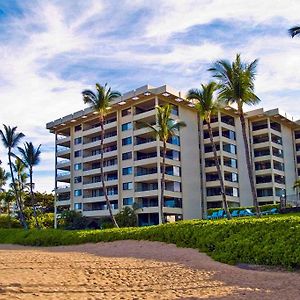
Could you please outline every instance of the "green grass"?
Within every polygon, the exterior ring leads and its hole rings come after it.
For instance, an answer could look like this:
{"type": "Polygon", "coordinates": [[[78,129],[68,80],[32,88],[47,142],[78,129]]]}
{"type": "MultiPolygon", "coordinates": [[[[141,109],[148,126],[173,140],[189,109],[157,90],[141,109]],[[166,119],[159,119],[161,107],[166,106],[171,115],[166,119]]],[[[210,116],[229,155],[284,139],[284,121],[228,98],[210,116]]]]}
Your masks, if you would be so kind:
{"type": "Polygon", "coordinates": [[[244,263],[279,266],[283,266],[289,268],[300,268],[300,214],[294,215],[276,215],[263,217],[259,219],[255,218],[239,218],[231,220],[203,221],[205,220],[184,221],[156,226],[137,228],[129,228],[98,230],[67,231],[61,230],[47,229],[38,231],[34,230],[23,231],[22,229],[0,229],[0,243],[5,243],[38,246],[50,246],[80,244],[90,242],[94,243],[103,241],[104,242],[129,239],[136,240],[141,240],[158,241],[175,244],[180,247],[186,247],[195,248],[206,253],[216,260],[231,264],[244,263]]]}

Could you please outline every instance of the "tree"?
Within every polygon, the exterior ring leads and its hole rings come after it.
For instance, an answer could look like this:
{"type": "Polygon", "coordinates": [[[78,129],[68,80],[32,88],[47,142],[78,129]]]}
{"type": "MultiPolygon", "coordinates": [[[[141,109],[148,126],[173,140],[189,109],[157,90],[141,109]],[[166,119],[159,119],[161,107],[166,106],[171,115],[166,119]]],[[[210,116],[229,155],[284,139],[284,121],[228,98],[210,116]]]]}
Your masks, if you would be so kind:
{"type": "Polygon", "coordinates": [[[146,124],[147,127],[151,128],[156,137],[163,143],[163,148],[162,157],[163,157],[161,177],[161,192],[159,202],[159,211],[161,222],[163,223],[165,222],[163,212],[164,198],[165,184],[166,162],[165,163],[167,148],[167,142],[171,137],[175,135],[178,130],[182,127],[187,126],[184,122],[179,120],[175,120],[171,118],[172,107],[171,103],[163,106],[156,106],[157,114],[157,125],[146,124]]]}
{"type": "Polygon", "coordinates": [[[299,199],[300,184],[300,178],[298,179],[294,182],[294,186],[293,187],[295,191],[296,189],[297,195],[297,199],[299,199]]]}
{"type": "Polygon", "coordinates": [[[5,169],[0,166],[0,191],[4,191],[3,186],[5,186],[7,181],[9,177],[9,175],[5,170],[5,169]]]}
{"type": "Polygon", "coordinates": [[[14,193],[11,189],[7,191],[3,191],[0,195],[0,201],[1,199],[3,203],[7,213],[9,220],[10,218],[10,206],[13,201],[15,201],[15,197],[14,193]]]}
{"type": "Polygon", "coordinates": [[[223,206],[226,212],[227,218],[231,220],[231,215],[228,206],[223,176],[221,171],[219,159],[217,153],[216,146],[213,139],[213,134],[211,126],[211,117],[217,114],[220,109],[220,103],[219,99],[214,99],[213,93],[217,91],[218,85],[214,82],[209,82],[207,85],[201,84],[201,89],[191,89],[188,91],[187,98],[189,100],[197,100],[196,107],[198,111],[200,118],[206,121],[208,129],[210,140],[211,145],[213,150],[214,158],[220,184],[222,198],[223,206]]]}
{"type": "Polygon", "coordinates": [[[33,167],[39,164],[41,151],[40,150],[41,145],[39,145],[36,149],[34,146],[31,142],[25,142],[24,144],[24,148],[18,147],[18,149],[22,157],[22,161],[28,169],[29,171],[30,187],[31,203],[36,224],[36,227],[39,228],[39,225],[37,217],[35,201],[33,189],[33,167]]]}
{"type": "MultiPolygon", "coordinates": [[[[35,199],[35,205],[40,208],[43,212],[47,212],[49,213],[54,212],[54,196],[53,194],[44,192],[45,193],[36,192],[34,193],[35,199]]],[[[31,207],[31,197],[30,193],[26,193],[24,199],[24,207],[31,207]]]]}
{"type": "MultiPolygon", "coordinates": [[[[12,166],[14,173],[16,173],[16,183],[17,191],[19,192],[19,196],[21,203],[22,209],[23,207],[23,201],[22,197],[24,196],[24,190],[28,188],[27,181],[28,176],[26,172],[26,166],[20,158],[16,157],[16,159],[12,166]]],[[[15,156],[15,154],[11,154],[14,156],[15,156]]]]}
{"type": "Polygon", "coordinates": [[[300,26],[295,26],[293,27],[288,30],[289,35],[293,38],[295,36],[300,34],[300,26]]]}
{"type": "Polygon", "coordinates": [[[219,80],[220,87],[218,95],[219,99],[228,105],[233,104],[237,104],[237,110],[240,120],[242,128],[242,132],[245,148],[245,153],[248,173],[254,206],[256,210],[257,216],[260,216],[260,212],[254,180],[252,162],[250,156],[249,144],[247,139],[245,117],[243,107],[245,105],[254,105],[260,102],[260,99],[254,94],[254,82],[258,60],[257,59],[250,63],[241,62],[240,54],[237,54],[235,61],[231,63],[226,60],[220,60],[214,63],[213,67],[208,70],[212,72],[213,76],[219,80]]]}
{"type": "Polygon", "coordinates": [[[4,146],[7,150],[8,152],[8,156],[10,171],[13,188],[15,194],[17,206],[18,206],[20,219],[22,225],[26,230],[28,227],[26,221],[23,214],[21,203],[17,190],[15,178],[14,176],[11,158],[12,158],[12,151],[19,143],[24,136],[24,134],[20,132],[19,134],[17,131],[17,127],[13,127],[7,126],[3,123],[4,131],[0,129],[0,136],[2,140],[4,146]]]}
{"type": "Polygon", "coordinates": [[[137,226],[137,216],[135,211],[134,208],[133,208],[126,206],[115,216],[119,226],[122,227],[133,227],[137,226]]]}
{"type": "Polygon", "coordinates": [[[100,165],[102,187],[107,206],[108,207],[110,216],[115,227],[119,227],[117,223],[113,214],[111,204],[108,198],[105,182],[103,166],[104,164],[104,160],[103,156],[104,150],[104,144],[105,130],[104,128],[105,118],[108,112],[111,107],[110,105],[111,101],[121,96],[121,92],[111,90],[111,87],[107,88],[107,83],[103,86],[97,83],[96,84],[96,93],[90,90],[85,90],[82,92],[84,104],[88,104],[99,114],[99,118],[101,131],[101,144],[100,148],[101,160],[101,167],[100,165]]]}

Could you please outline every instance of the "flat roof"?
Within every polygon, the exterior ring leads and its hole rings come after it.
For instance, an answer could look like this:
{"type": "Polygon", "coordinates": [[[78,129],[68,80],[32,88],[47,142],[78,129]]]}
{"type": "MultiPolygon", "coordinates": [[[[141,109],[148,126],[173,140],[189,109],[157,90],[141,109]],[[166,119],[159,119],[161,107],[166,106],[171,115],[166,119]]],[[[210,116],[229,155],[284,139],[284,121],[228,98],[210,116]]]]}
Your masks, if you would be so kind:
{"type": "MultiPolygon", "coordinates": [[[[117,98],[111,102],[112,108],[120,107],[127,104],[135,101],[144,99],[149,96],[154,95],[161,95],[167,99],[171,99],[188,107],[192,109],[194,106],[193,102],[186,99],[181,96],[181,92],[176,91],[175,89],[167,85],[164,85],[159,87],[155,87],[148,85],[143,86],[125,93],[120,97],[117,98]]],[[[50,122],[46,124],[46,129],[52,130],[61,125],[65,126],[67,123],[76,121],[80,118],[86,118],[89,114],[89,116],[93,114],[94,110],[90,107],[76,112],[50,122]]]]}

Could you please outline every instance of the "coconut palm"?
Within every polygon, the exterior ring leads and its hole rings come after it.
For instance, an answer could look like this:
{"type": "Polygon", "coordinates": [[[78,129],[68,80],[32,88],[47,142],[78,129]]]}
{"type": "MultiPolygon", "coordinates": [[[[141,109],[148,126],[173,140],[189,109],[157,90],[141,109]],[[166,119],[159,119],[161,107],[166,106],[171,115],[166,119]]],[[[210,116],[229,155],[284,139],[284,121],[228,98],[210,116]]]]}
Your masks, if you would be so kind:
{"type": "Polygon", "coordinates": [[[289,35],[293,38],[295,36],[300,34],[300,26],[295,26],[293,27],[288,30],[289,35]]]}
{"type": "Polygon", "coordinates": [[[147,127],[151,128],[153,132],[159,139],[163,144],[163,150],[162,155],[163,159],[162,163],[161,186],[161,193],[159,201],[159,210],[161,222],[164,223],[163,207],[164,203],[165,180],[166,166],[166,162],[167,142],[170,138],[176,134],[180,128],[186,126],[185,122],[178,120],[171,119],[172,105],[168,104],[164,106],[156,106],[157,114],[157,125],[146,124],[147,127]]]}
{"type": "Polygon", "coordinates": [[[27,187],[28,187],[27,182],[28,176],[26,172],[26,166],[23,161],[19,158],[14,155],[16,154],[11,154],[16,157],[16,159],[12,166],[13,170],[16,175],[16,180],[15,178],[17,190],[19,193],[19,197],[21,200],[21,205],[23,204],[22,199],[22,194],[27,187]]]}
{"type": "Polygon", "coordinates": [[[104,162],[103,154],[104,150],[104,139],[105,133],[104,126],[105,118],[108,112],[111,107],[110,105],[111,101],[121,96],[121,93],[117,91],[113,91],[110,87],[108,89],[107,84],[103,86],[97,83],[96,86],[96,93],[90,90],[85,90],[82,92],[84,104],[88,104],[99,114],[99,118],[101,130],[101,167],[100,165],[102,187],[105,199],[109,210],[110,216],[115,227],[119,227],[112,212],[111,204],[108,198],[104,177],[104,172],[103,168],[104,162]]]}
{"type": "Polygon", "coordinates": [[[245,117],[243,109],[244,105],[254,105],[260,102],[260,99],[254,94],[254,82],[258,60],[257,59],[250,63],[241,62],[240,54],[237,54],[234,62],[231,63],[226,60],[220,60],[214,63],[213,67],[208,70],[212,72],[213,76],[219,80],[220,87],[218,95],[219,99],[228,105],[233,104],[237,104],[237,111],[241,122],[243,138],[245,147],[245,152],[247,167],[254,205],[256,209],[257,216],[260,216],[260,210],[258,204],[256,189],[254,182],[253,169],[250,156],[249,144],[247,139],[245,117]]]}
{"type": "Polygon", "coordinates": [[[24,142],[24,148],[18,147],[19,152],[20,152],[22,161],[28,169],[29,170],[30,188],[31,203],[33,210],[33,214],[35,219],[36,227],[39,228],[39,225],[37,217],[33,188],[33,167],[39,164],[41,151],[40,150],[41,145],[39,145],[36,149],[34,146],[31,141],[30,143],[26,142],[25,144],[24,142]]]}
{"type": "Polygon", "coordinates": [[[213,134],[211,126],[211,117],[217,114],[220,109],[221,105],[219,100],[214,98],[213,94],[217,91],[218,85],[214,82],[210,82],[206,85],[202,84],[200,89],[191,89],[188,91],[187,98],[189,100],[197,100],[196,107],[198,111],[199,115],[201,119],[206,121],[208,127],[208,131],[211,145],[213,150],[214,158],[220,184],[223,206],[225,211],[228,219],[231,219],[231,215],[228,206],[223,176],[221,171],[220,164],[217,153],[216,146],[213,139],[213,134]]]}
{"type": "Polygon", "coordinates": [[[0,191],[4,191],[3,186],[5,186],[8,179],[9,175],[5,170],[4,168],[0,167],[0,191]]]}
{"type": "Polygon", "coordinates": [[[20,132],[19,134],[17,131],[17,127],[11,127],[4,124],[4,126],[3,124],[4,130],[0,130],[0,136],[2,140],[4,147],[7,149],[8,153],[8,157],[10,169],[10,173],[14,192],[15,193],[16,201],[19,211],[19,215],[21,223],[26,230],[28,228],[23,212],[20,199],[17,190],[16,183],[13,171],[13,165],[11,160],[12,156],[12,151],[19,143],[24,136],[24,134],[20,132]]]}

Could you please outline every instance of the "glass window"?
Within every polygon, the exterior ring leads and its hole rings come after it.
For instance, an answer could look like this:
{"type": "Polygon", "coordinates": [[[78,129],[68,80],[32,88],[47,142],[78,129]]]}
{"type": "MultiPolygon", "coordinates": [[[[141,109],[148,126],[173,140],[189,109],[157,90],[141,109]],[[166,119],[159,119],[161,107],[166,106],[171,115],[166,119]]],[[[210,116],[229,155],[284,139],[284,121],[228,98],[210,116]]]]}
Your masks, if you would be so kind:
{"type": "Polygon", "coordinates": [[[285,196],[285,189],[277,188],[275,188],[275,194],[278,198],[279,197],[285,196]]]}
{"type": "Polygon", "coordinates": [[[132,129],[132,123],[131,122],[127,122],[129,123],[122,124],[122,131],[124,131],[132,129]]]}
{"type": "Polygon", "coordinates": [[[82,151],[80,150],[78,150],[74,152],[74,156],[77,157],[81,157],[82,153],[82,151]]]}
{"type": "Polygon", "coordinates": [[[77,197],[82,195],[82,190],[80,189],[78,190],[74,190],[74,196],[77,197]]]}
{"type": "Polygon", "coordinates": [[[74,144],[77,145],[82,143],[82,138],[80,137],[74,139],[74,144]]]}
{"type": "Polygon", "coordinates": [[[174,115],[177,115],[178,117],[178,106],[174,105],[172,105],[171,113],[174,115]]]}
{"type": "Polygon", "coordinates": [[[132,152],[124,152],[126,153],[122,153],[122,160],[125,160],[132,159],[132,152]]]}
{"type": "Polygon", "coordinates": [[[283,171],[285,170],[284,163],[279,162],[275,161],[273,162],[274,168],[274,169],[278,170],[283,171]]]}
{"type": "Polygon", "coordinates": [[[80,163],[76,163],[78,164],[74,164],[74,170],[81,170],[82,166],[82,164],[80,163]]]}
{"type": "Polygon", "coordinates": [[[174,145],[176,145],[180,146],[180,137],[178,136],[173,136],[167,141],[170,143],[174,145]]]}
{"type": "Polygon", "coordinates": [[[263,129],[268,128],[268,124],[267,120],[263,120],[261,121],[253,122],[252,125],[252,130],[255,131],[263,129]]]}
{"type": "Polygon", "coordinates": [[[132,190],[133,189],[133,185],[132,182],[125,182],[127,183],[123,183],[123,190],[132,190]]]}
{"type": "Polygon", "coordinates": [[[225,123],[232,126],[235,126],[235,123],[234,118],[228,115],[222,115],[221,118],[221,122],[225,123]]]}
{"type": "Polygon", "coordinates": [[[77,210],[81,210],[82,208],[82,203],[74,203],[74,209],[77,210]]]}
{"type": "Polygon", "coordinates": [[[295,139],[300,139],[300,131],[295,131],[295,139]]]}
{"type": "Polygon", "coordinates": [[[227,167],[237,168],[237,166],[238,164],[236,159],[224,157],[224,165],[229,166],[227,167]]]}
{"type": "Polygon", "coordinates": [[[273,196],[273,189],[271,188],[266,188],[262,189],[257,189],[257,195],[258,197],[262,197],[273,196]]]}
{"type": "Polygon", "coordinates": [[[132,137],[126,137],[128,138],[124,138],[123,137],[122,142],[123,147],[124,145],[128,145],[132,144],[132,137]]]}
{"type": "Polygon", "coordinates": [[[132,174],[132,167],[125,167],[127,168],[123,168],[122,171],[122,175],[128,175],[132,174]]]}
{"type": "Polygon", "coordinates": [[[223,130],[222,132],[222,136],[226,137],[227,138],[232,140],[236,140],[236,135],[234,131],[230,130],[223,130]]]}
{"type": "Polygon", "coordinates": [[[281,132],[281,125],[279,123],[272,121],[270,124],[271,128],[276,131],[281,132]]]}
{"type": "Polygon", "coordinates": [[[223,150],[230,153],[235,154],[236,154],[236,146],[232,144],[224,144],[223,142],[223,150]]]}
{"type": "Polygon", "coordinates": [[[133,198],[131,197],[127,197],[129,198],[123,198],[123,205],[133,205],[133,198]]]}
{"type": "Polygon", "coordinates": [[[279,157],[281,157],[282,159],[283,155],[283,150],[279,149],[273,147],[272,150],[273,155],[279,157]]]}
{"type": "Polygon", "coordinates": [[[74,183],[81,183],[82,181],[82,177],[80,176],[76,176],[78,177],[74,177],[74,183]]]}
{"type": "Polygon", "coordinates": [[[75,132],[82,130],[82,125],[80,124],[76,126],[75,127],[75,132]]]}

